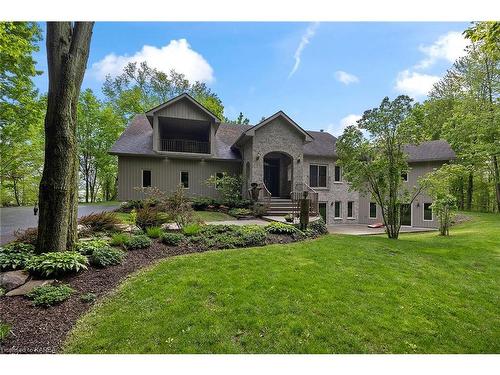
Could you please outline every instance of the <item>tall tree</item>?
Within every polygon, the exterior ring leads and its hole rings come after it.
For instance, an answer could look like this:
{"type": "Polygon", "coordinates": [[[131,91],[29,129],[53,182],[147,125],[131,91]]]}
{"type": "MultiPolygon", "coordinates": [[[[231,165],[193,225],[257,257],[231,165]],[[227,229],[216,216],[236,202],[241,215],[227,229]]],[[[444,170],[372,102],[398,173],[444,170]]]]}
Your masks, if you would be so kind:
{"type": "Polygon", "coordinates": [[[229,118],[225,118],[225,121],[228,123],[240,125],[247,125],[251,122],[250,121],[247,117],[244,116],[242,112],[240,112],[236,120],[230,120],[229,118]]]}
{"type": "Polygon", "coordinates": [[[93,22],[48,22],[46,43],[48,64],[49,85],[45,123],[45,159],[44,168],[39,190],[39,201],[40,212],[39,216],[37,252],[64,251],[73,246],[77,238],[78,168],[78,161],[76,135],[78,98],[87,63],[93,26],[93,22]]]}
{"type": "Polygon", "coordinates": [[[404,145],[415,142],[412,133],[405,124],[412,109],[412,99],[407,96],[399,96],[392,101],[385,97],[379,107],[366,111],[356,125],[348,126],[337,142],[337,149],[339,157],[339,163],[343,168],[345,178],[349,183],[351,189],[360,191],[371,196],[381,208],[382,214],[388,237],[392,239],[398,239],[401,224],[400,220],[402,204],[411,204],[420,191],[416,188],[411,190],[404,187],[402,173],[408,170],[407,157],[404,151],[404,145]],[[364,136],[363,131],[368,132],[368,137],[364,136]]]}

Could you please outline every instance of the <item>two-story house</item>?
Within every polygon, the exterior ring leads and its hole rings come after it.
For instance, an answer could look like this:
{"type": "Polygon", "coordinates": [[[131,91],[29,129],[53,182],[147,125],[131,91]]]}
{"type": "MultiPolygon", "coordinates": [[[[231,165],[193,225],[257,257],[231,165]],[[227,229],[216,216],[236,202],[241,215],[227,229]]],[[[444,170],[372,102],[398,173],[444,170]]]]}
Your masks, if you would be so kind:
{"type": "MultiPolygon", "coordinates": [[[[118,196],[120,200],[141,199],[141,192],[135,188],[154,186],[164,191],[171,192],[181,183],[190,196],[217,197],[217,191],[205,182],[210,176],[222,173],[239,174],[243,177],[242,195],[246,196],[253,182],[260,188],[260,198],[267,203],[269,215],[287,214],[293,205],[291,198],[307,191],[312,199],[313,209],[324,217],[327,224],[344,223],[372,223],[381,221],[380,208],[367,197],[349,189],[348,183],[344,181],[341,168],[336,165],[335,137],[326,132],[305,130],[281,110],[254,126],[222,123],[216,116],[187,94],[183,94],[152,109],[144,114],[136,115],[109,152],[118,156],[118,196]]],[[[433,141],[407,147],[409,171],[406,177],[408,185],[416,185],[418,177],[456,157],[453,151],[445,141],[433,141]]],[[[437,223],[430,206],[432,200],[422,192],[402,216],[403,225],[435,227],[437,223]]]]}

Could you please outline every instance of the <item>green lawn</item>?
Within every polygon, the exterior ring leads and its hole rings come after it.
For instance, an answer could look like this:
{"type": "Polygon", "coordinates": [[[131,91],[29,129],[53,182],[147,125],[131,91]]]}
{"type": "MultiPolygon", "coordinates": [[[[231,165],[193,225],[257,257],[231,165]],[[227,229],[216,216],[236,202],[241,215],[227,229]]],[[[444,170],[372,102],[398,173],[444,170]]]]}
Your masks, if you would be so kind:
{"type": "Polygon", "coordinates": [[[222,251],[169,258],[127,280],[112,297],[99,304],[79,322],[66,344],[65,351],[72,353],[459,353],[500,353],[500,216],[491,214],[471,214],[475,220],[452,229],[450,238],[439,237],[436,233],[405,234],[397,241],[378,236],[361,237],[332,235],[315,240],[287,245],[275,245],[258,248],[222,251]]]}
{"type": "MultiPolygon", "coordinates": [[[[211,221],[215,221],[236,220],[233,216],[220,212],[202,211],[194,211],[194,217],[199,219],[205,222],[211,221]]],[[[130,223],[130,213],[116,212],[116,214],[120,220],[125,223],[130,223]]]]}

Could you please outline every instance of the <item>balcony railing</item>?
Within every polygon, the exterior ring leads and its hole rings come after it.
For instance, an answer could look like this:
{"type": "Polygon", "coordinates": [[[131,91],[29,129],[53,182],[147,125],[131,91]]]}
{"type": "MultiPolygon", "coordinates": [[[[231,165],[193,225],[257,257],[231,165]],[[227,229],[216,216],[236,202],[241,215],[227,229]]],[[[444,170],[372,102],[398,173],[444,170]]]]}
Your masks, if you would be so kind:
{"type": "Polygon", "coordinates": [[[209,142],[203,142],[191,140],[179,139],[160,139],[160,150],[163,151],[175,152],[198,153],[203,153],[207,154],[210,153],[210,147],[209,142]]]}

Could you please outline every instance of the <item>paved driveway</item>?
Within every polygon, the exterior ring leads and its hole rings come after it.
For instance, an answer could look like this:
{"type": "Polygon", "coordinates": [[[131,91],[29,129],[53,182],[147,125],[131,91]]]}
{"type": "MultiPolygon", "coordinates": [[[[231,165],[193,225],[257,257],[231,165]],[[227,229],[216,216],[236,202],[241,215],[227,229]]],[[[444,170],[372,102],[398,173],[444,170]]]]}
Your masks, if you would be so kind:
{"type": "MultiPolygon", "coordinates": [[[[369,235],[384,234],[385,232],[384,228],[370,228],[365,224],[337,224],[333,225],[329,225],[327,226],[329,233],[334,234],[364,235],[369,235]]],[[[431,228],[409,227],[404,226],[400,228],[400,233],[420,232],[424,232],[435,231],[436,229],[431,228]]]]}
{"type": "MultiPolygon", "coordinates": [[[[33,207],[6,207],[4,208],[0,208],[0,244],[3,244],[14,239],[14,231],[20,228],[25,229],[31,227],[36,227],[38,223],[38,216],[34,216],[33,211],[33,207]]],[[[80,205],[78,208],[78,217],[86,215],[92,212],[96,212],[111,211],[119,207],[117,203],[116,205],[80,205]]]]}

